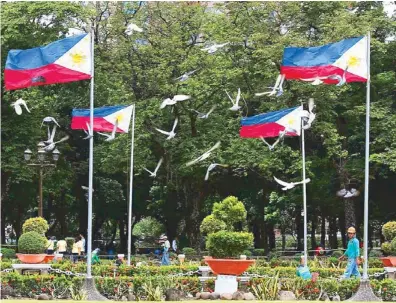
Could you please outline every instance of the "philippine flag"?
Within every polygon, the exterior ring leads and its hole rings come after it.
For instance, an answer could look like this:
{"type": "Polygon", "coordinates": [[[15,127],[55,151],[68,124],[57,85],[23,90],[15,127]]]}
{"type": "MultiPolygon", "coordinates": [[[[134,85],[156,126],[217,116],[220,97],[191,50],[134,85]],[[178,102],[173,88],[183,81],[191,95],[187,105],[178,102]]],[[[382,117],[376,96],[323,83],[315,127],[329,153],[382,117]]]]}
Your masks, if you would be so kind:
{"type": "Polygon", "coordinates": [[[301,116],[303,108],[302,106],[298,106],[300,107],[295,107],[258,115],[246,118],[242,118],[241,120],[240,137],[248,138],[273,137],[279,137],[279,132],[288,129],[286,135],[291,136],[299,136],[301,128],[301,116]]]}
{"type": "Polygon", "coordinates": [[[90,34],[85,34],[74,36],[59,40],[42,47],[24,50],[10,50],[7,57],[4,76],[6,89],[9,90],[19,89],[28,87],[83,80],[91,78],[91,49],[90,34]]]}
{"type": "Polygon", "coordinates": [[[361,37],[352,38],[329,44],[323,46],[303,48],[295,47],[285,47],[281,69],[281,74],[285,76],[285,79],[296,79],[306,81],[320,81],[330,84],[345,82],[367,82],[367,45],[368,41],[366,36],[361,37]]]}
{"type": "MultiPolygon", "coordinates": [[[[94,109],[94,126],[93,131],[112,132],[117,120],[118,121],[117,132],[122,133],[128,133],[130,124],[133,107],[133,105],[127,106],[122,105],[120,106],[112,106],[97,108],[94,109]]],[[[72,109],[72,118],[71,129],[82,129],[87,130],[87,123],[89,126],[90,118],[90,109],[72,109]]]]}

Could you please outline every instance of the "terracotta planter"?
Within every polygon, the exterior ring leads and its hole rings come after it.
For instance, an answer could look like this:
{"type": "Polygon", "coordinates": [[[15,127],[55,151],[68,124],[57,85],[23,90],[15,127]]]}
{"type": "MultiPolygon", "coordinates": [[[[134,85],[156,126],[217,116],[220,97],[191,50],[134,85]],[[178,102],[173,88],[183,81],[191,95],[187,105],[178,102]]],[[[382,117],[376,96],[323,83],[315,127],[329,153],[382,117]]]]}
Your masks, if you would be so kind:
{"type": "Polygon", "coordinates": [[[250,265],[254,264],[256,260],[250,260],[230,259],[205,259],[206,262],[214,273],[218,275],[240,275],[248,269],[250,265]]]}
{"type": "Polygon", "coordinates": [[[40,263],[49,263],[54,259],[55,255],[46,255],[46,256],[42,262],[40,263]]]}
{"type": "Polygon", "coordinates": [[[382,262],[385,267],[396,267],[396,256],[387,256],[389,257],[384,257],[380,258],[382,262]]]}
{"type": "Polygon", "coordinates": [[[16,253],[17,258],[22,262],[28,264],[36,264],[40,263],[44,260],[47,255],[45,254],[22,254],[18,253],[17,255],[16,253]]]}

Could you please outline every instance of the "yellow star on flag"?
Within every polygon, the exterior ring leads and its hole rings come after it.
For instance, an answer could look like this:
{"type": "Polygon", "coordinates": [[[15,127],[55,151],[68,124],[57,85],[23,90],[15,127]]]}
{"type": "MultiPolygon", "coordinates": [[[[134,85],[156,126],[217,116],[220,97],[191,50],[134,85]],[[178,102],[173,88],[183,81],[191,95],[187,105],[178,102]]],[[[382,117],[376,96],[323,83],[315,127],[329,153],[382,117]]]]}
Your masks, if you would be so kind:
{"type": "Polygon", "coordinates": [[[350,56],[347,62],[347,66],[352,67],[360,65],[360,63],[361,59],[355,56],[350,56]]]}
{"type": "Polygon", "coordinates": [[[116,116],[116,121],[121,122],[119,121],[123,120],[123,113],[122,115],[121,113],[116,116]]]}
{"type": "Polygon", "coordinates": [[[80,65],[85,62],[86,58],[86,56],[80,53],[71,53],[70,55],[72,62],[73,65],[80,65]]]}

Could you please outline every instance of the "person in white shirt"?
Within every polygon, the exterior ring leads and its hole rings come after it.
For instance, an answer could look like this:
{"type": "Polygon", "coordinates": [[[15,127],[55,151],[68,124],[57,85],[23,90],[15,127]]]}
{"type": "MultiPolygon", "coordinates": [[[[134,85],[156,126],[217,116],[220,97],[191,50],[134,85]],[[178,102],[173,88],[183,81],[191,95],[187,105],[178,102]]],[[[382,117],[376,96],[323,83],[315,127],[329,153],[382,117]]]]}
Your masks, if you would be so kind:
{"type": "Polygon", "coordinates": [[[171,264],[169,258],[169,253],[170,243],[167,238],[167,236],[164,236],[164,239],[165,241],[163,245],[164,246],[162,259],[161,261],[161,265],[169,265],[171,264]]]}
{"type": "Polygon", "coordinates": [[[67,242],[64,240],[59,240],[57,243],[57,253],[62,254],[66,254],[67,248],[67,242]]]}
{"type": "Polygon", "coordinates": [[[81,233],[80,236],[82,243],[82,248],[81,252],[83,256],[85,253],[86,245],[86,241],[83,235],[81,233]]]}
{"type": "Polygon", "coordinates": [[[177,253],[177,243],[178,237],[176,236],[172,242],[172,248],[175,253],[177,253]]]}

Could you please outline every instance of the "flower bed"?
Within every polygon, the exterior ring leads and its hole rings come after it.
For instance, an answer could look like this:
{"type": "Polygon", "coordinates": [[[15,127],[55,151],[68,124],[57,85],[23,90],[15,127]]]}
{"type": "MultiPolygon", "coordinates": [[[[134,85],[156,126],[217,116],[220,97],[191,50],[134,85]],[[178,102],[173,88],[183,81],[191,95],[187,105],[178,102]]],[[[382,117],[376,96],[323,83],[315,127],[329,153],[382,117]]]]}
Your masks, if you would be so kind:
{"type": "MultiPolygon", "coordinates": [[[[133,277],[99,278],[95,280],[98,289],[102,294],[111,299],[120,300],[123,296],[127,296],[130,292],[134,293],[138,299],[143,299],[149,297],[147,285],[153,288],[158,287],[163,294],[166,289],[171,288],[176,288],[193,295],[201,290],[201,285],[197,277],[181,277],[171,278],[164,276],[137,276],[133,277]]],[[[64,276],[44,275],[21,275],[14,273],[7,273],[2,276],[2,282],[3,286],[8,285],[14,289],[15,295],[30,298],[39,293],[46,293],[58,299],[62,299],[71,298],[71,286],[77,288],[82,285],[83,277],[73,278],[64,276]]],[[[315,283],[295,278],[293,279],[283,278],[278,281],[280,281],[282,290],[289,290],[294,292],[299,300],[317,300],[322,289],[330,295],[338,294],[342,300],[348,299],[357,289],[359,285],[359,281],[355,279],[345,280],[341,282],[331,279],[320,279],[315,283]]],[[[390,280],[376,281],[378,280],[371,280],[371,284],[375,293],[385,301],[396,301],[396,281],[390,280]]],[[[276,279],[274,278],[252,278],[247,285],[240,283],[239,288],[246,291],[252,291],[253,287],[264,282],[269,279],[276,279]]],[[[214,288],[214,280],[208,280],[204,290],[212,292],[214,288]]]]}

